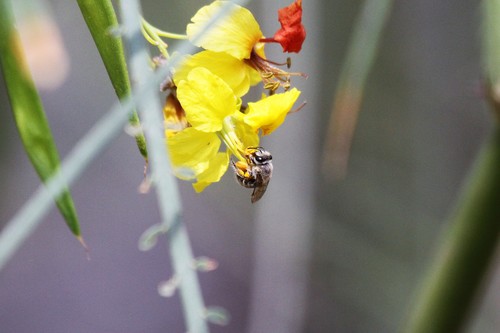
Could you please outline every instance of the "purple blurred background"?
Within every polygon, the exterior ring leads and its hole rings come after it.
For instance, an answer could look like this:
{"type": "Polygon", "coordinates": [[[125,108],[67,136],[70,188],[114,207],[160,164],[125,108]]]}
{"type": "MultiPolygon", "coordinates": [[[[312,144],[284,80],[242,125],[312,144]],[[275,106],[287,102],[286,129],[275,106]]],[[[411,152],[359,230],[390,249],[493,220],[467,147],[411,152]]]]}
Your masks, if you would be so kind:
{"type": "MultiPolygon", "coordinates": [[[[331,183],[320,176],[320,151],[337,79],[360,1],[332,1],[304,0],[304,21],[309,34],[302,54],[293,56],[293,69],[309,73],[309,80],[294,79],[308,105],[289,119],[265,144],[273,153],[276,171],[264,201],[251,206],[248,191],[238,186],[229,174],[198,196],[188,183],[180,183],[185,220],[196,256],[207,256],[218,260],[218,270],[199,275],[206,304],[225,307],[231,314],[229,326],[211,326],[213,332],[289,333],[298,332],[396,332],[432,254],[445,220],[451,210],[463,180],[489,128],[490,116],[474,88],[480,78],[479,2],[457,1],[396,3],[369,80],[353,144],[348,175],[344,181],[331,183]]],[[[86,333],[185,332],[179,297],[163,298],[157,293],[157,285],[173,276],[165,236],[150,252],[140,252],[136,246],[141,233],[160,220],[154,192],[140,195],[137,189],[142,180],[144,163],[131,137],[123,133],[88,169],[72,188],[90,258],[68,231],[55,208],[0,274],[0,332],[59,332],[86,333]]],[[[75,2],[53,0],[49,2],[70,58],[70,74],[63,86],[54,91],[42,91],[42,97],[56,141],[63,157],[117,99],[75,2]]],[[[40,184],[18,139],[4,87],[0,81],[0,146],[2,153],[0,182],[3,186],[0,203],[0,225],[9,220],[40,184]]],[[[143,1],[144,14],[150,22],[166,30],[181,32],[197,8],[209,1],[147,1],[143,1]]],[[[497,315],[500,303],[499,272],[495,272],[467,332],[499,332],[500,322],[497,315]]],[[[277,30],[276,9],[289,4],[286,0],[272,2],[254,1],[249,6],[268,35],[277,30]]],[[[282,58],[277,49],[267,51],[272,59],[282,58]]]]}

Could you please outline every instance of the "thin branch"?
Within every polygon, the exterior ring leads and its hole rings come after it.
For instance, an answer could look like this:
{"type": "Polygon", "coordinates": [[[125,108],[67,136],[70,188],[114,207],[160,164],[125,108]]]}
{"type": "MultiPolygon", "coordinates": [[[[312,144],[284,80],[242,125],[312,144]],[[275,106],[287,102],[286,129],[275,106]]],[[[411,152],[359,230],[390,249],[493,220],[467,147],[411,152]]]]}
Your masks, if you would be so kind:
{"type": "MultiPolygon", "coordinates": [[[[139,111],[143,120],[142,124],[147,141],[149,153],[149,161],[155,182],[159,206],[163,224],[169,226],[169,247],[175,275],[179,282],[179,289],[187,330],[191,332],[205,333],[209,331],[207,322],[204,315],[205,307],[196,270],[192,268],[194,259],[187,231],[181,219],[182,210],[180,196],[176,181],[170,166],[170,162],[168,157],[163,130],[162,108],[159,96],[159,88],[148,90],[138,106],[139,111]],[[174,221],[176,225],[172,228],[174,221]]],[[[143,38],[141,32],[141,9],[138,0],[120,1],[120,6],[129,56],[129,61],[132,77],[131,81],[135,83],[136,89],[142,86],[147,82],[148,74],[151,70],[149,65],[150,57],[148,53],[146,42],[143,38]]]]}

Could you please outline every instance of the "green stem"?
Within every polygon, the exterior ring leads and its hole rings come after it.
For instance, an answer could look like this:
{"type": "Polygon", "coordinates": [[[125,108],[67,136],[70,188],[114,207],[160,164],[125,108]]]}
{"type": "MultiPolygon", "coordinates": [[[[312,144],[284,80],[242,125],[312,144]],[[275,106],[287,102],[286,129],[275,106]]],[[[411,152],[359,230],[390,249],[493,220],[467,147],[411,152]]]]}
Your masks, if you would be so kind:
{"type": "Polygon", "coordinates": [[[442,333],[455,332],[462,328],[471,309],[472,304],[477,295],[489,266],[497,245],[500,227],[500,128],[496,128],[493,135],[485,146],[478,159],[462,198],[458,203],[457,211],[449,229],[444,235],[438,255],[424,284],[423,288],[407,326],[405,332],[418,333],[442,333]]]}
{"type": "Polygon", "coordinates": [[[160,52],[164,57],[168,59],[169,55],[167,50],[168,44],[163,41],[162,37],[167,37],[167,38],[183,40],[187,39],[186,35],[171,33],[161,30],[152,25],[143,18],[141,18],[141,31],[146,40],[151,44],[157,47],[160,52]]]}
{"type": "MultiPolygon", "coordinates": [[[[467,186],[457,207],[457,211],[448,232],[446,233],[436,260],[423,286],[423,290],[407,325],[405,332],[413,333],[454,332],[462,328],[471,312],[474,299],[478,297],[481,285],[487,272],[497,246],[500,227],[500,126],[497,120],[493,135],[485,145],[476,163],[467,186]]],[[[500,115],[499,91],[500,71],[500,0],[485,0],[483,4],[483,57],[487,81],[486,88],[491,106],[496,115],[500,115]]]]}
{"type": "Polygon", "coordinates": [[[143,18],[142,19],[141,23],[148,31],[152,32],[156,35],[162,37],[170,38],[173,39],[184,40],[188,38],[187,35],[181,34],[172,33],[161,30],[152,25],[143,18]]]}
{"type": "Polygon", "coordinates": [[[144,37],[148,42],[157,47],[161,54],[168,60],[169,56],[167,49],[168,45],[161,38],[161,37],[156,34],[152,26],[143,23],[145,22],[144,20],[141,26],[141,31],[144,37]]]}
{"type": "MultiPolygon", "coordinates": [[[[80,9],[101,57],[117,96],[121,100],[130,95],[130,84],[128,80],[128,71],[126,65],[122,41],[111,33],[111,29],[119,27],[114,9],[110,0],[77,0],[80,9]]],[[[143,134],[137,134],[135,137],[138,148],[142,156],[147,160],[147,151],[145,139],[143,134]]],[[[140,121],[136,112],[133,112],[130,117],[129,122],[132,126],[140,126],[140,121]]]]}

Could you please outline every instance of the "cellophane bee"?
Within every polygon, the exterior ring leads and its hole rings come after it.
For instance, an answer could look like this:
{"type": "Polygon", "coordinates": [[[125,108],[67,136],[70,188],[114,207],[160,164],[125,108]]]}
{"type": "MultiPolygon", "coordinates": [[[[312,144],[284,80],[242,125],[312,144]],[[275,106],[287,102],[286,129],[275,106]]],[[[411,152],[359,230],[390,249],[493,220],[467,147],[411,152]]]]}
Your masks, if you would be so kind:
{"type": "Polygon", "coordinates": [[[272,155],[262,147],[248,147],[245,151],[244,155],[246,162],[240,161],[232,162],[233,169],[234,169],[237,181],[243,186],[247,188],[253,188],[251,199],[251,202],[254,203],[261,199],[267,188],[272,175],[273,168],[272,161],[272,155]]]}

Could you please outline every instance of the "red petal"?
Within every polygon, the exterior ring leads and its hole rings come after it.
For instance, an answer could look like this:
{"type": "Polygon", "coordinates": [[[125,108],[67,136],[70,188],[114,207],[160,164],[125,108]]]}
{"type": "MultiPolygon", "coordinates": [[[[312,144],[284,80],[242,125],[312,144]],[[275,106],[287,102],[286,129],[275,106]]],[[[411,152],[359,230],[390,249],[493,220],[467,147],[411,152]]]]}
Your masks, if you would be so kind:
{"type": "Polygon", "coordinates": [[[283,52],[294,52],[298,53],[300,51],[306,36],[306,32],[304,27],[302,24],[302,0],[296,0],[290,6],[282,8],[278,10],[278,17],[281,27],[275,34],[273,38],[276,42],[280,43],[283,49],[283,52]]]}

